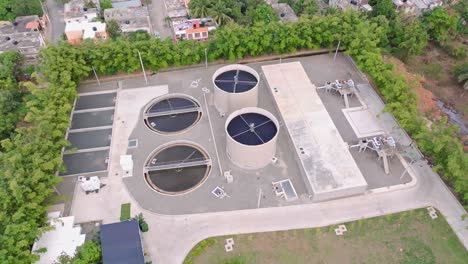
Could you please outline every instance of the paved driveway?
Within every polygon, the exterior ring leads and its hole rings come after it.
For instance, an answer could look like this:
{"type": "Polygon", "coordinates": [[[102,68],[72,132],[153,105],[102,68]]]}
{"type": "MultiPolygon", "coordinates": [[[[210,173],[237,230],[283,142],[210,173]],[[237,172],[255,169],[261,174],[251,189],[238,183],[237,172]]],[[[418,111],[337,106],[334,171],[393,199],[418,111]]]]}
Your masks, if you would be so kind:
{"type": "Polygon", "coordinates": [[[59,40],[65,29],[64,16],[63,18],[64,12],[64,5],[56,2],[55,0],[46,0],[46,8],[48,11],[48,16],[50,20],[48,27],[46,30],[46,36],[49,41],[55,44],[59,40]]]}
{"type": "Polygon", "coordinates": [[[171,31],[169,27],[165,23],[164,19],[167,15],[164,0],[152,0],[152,2],[148,7],[152,25],[153,26],[153,30],[159,32],[161,39],[164,39],[168,37],[171,37],[171,31]]]}

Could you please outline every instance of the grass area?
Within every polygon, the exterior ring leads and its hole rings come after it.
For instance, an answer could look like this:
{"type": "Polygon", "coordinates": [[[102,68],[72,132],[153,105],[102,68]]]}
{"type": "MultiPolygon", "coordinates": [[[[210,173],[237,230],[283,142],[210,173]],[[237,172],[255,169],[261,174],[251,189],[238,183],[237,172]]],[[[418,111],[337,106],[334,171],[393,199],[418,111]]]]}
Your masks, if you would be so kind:
{"type": "Polygon", "coordinates": [[[441,215],[435,220],[431,219],[426,209],[417,210],[375,218],[346,223],[347,231],[344,236],[335,236],[334,229],[338,226],[332,226],[321,228],[238,235],[210,238],[199,243],[189,254],[184,263],[223,264],[248,264],[253,263],[264,264],[286,263],[290,264],[317,263],[394,263],[413,264],[446,263],[465,263],[468,258],[468,253],[441,215]],[[224,244],[227,237],[234,237],[234,251],[225,253],[224,244]]]}
{"type": "Polygon", "coordinates": [[[129,219],[131,218],[131,204],[129,203],[124,203],[126,204],[121,204],[120,221],[130,220],[129,219]]]}

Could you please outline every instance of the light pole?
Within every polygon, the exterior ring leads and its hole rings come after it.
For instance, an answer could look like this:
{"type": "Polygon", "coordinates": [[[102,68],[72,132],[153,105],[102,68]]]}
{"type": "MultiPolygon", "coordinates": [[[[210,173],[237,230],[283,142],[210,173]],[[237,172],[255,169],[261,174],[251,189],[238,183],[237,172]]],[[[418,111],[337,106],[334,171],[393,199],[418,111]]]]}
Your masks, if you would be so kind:
{"type": "Polygon", "coordinates": [[[139,58],[143,72],[146,84],[148,84],[147,78],[143,63],[141,56],[141,54],[139,50],[137,50],[139,57],[139,58]]]}
{"type": "Polygon", "coordinates": [[[207,48],[205,48],[205,68],[207,68],[207,48]]]}
{"type": "Polygon", "coordinates": [[[93,65],[92,68],[92,69],[94,73],[96,79],[100,88],[101,88],[101,84],[95,69],[93,65]]]}
{"type": "Polygon", "coordinates": [[[340,39],[336,49],[333,61],[335,62],[337,55],[341,42],[340,39]]]}

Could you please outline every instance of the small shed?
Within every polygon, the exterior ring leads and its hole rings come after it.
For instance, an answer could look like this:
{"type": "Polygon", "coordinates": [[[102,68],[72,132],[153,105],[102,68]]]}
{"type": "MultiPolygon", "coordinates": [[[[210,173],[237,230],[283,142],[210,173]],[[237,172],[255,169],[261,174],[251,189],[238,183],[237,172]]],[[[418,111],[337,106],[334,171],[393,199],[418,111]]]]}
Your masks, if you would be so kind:
{"type": "Polygon", "coordinates": [[[130,220],[132,221],[127,221],[116,223],[101,225],[100,233],[103,261],[104,264],[143,264],[145,263],[140,231],[138,221],[136,220],[130,220]]]}

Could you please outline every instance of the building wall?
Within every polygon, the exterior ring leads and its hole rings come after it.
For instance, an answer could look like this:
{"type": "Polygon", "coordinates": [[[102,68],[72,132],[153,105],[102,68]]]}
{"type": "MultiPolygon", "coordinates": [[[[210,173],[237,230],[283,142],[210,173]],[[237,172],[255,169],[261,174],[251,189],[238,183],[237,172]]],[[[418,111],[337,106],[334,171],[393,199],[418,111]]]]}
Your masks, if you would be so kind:
{"type": "Polygon", "coordinates": [[[67,37],[67,41],[71,44],[79,44],[83,41],[81,39],[83,34],[82,30],[76,30],[74,31],[69,31],[65,32],[67,37]]]}

